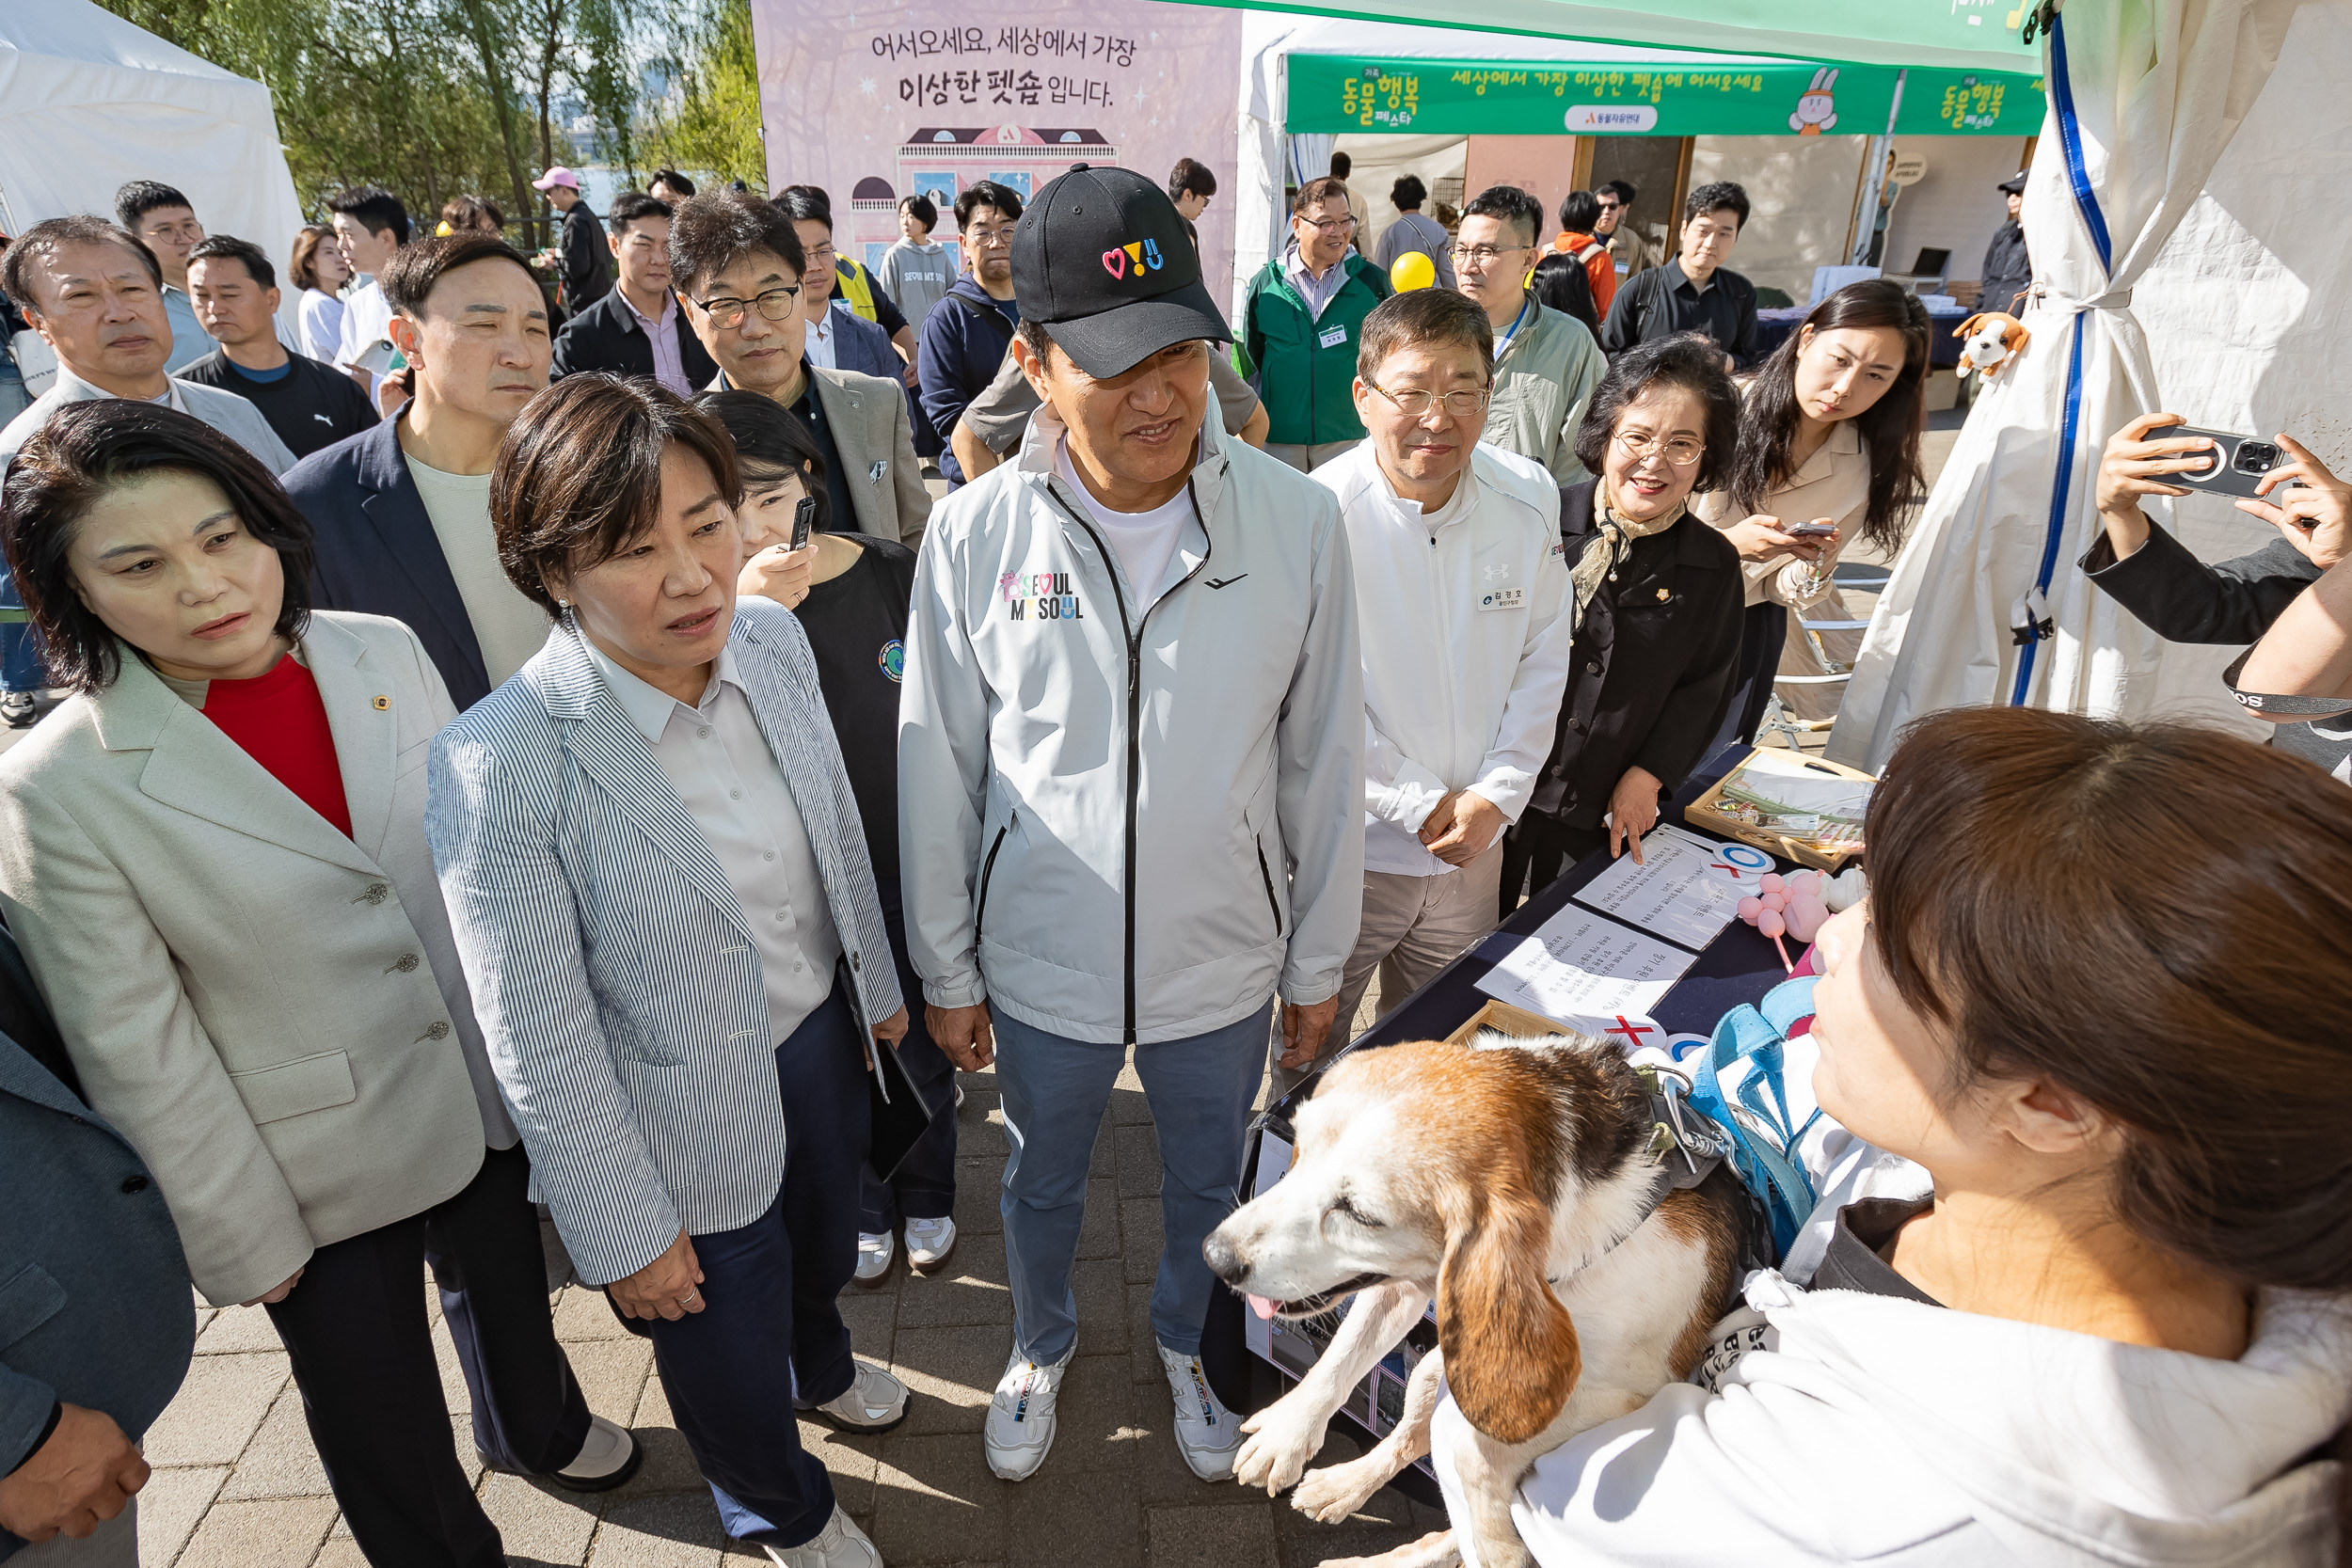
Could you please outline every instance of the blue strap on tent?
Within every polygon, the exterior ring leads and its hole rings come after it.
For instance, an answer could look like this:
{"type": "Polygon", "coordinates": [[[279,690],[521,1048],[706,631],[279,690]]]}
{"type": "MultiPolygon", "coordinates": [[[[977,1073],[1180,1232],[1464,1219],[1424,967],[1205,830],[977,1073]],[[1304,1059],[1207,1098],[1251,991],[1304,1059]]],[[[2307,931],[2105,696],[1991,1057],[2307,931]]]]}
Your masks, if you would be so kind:
{"type": "MultiPolygon", "coordinates": [[[[2050,102],[2058,119],[2060,142],[2072,194],[2094,244],[2103,270],[2111,272],[2111,239],[2089,176],[2069,75],[2061,13],[2051,8],[2045,25],[2050,52],[2050,102]]],[[[2080,416],[2083,313],[2077,310],[2073,319],[2063,419],[2058,445],[2057,469],[2046,528],[2045,544],[2036,579],[2038,591],[2046,598],[2056,567],[2070,497],[2072,470],[2080,416]]],[[[2028,696],[2041,636],[2028,634],[2024,640],[2010,705],[2024,705],[2028,696]]]]}
{"type": "Polygon", "coordinates": [[[1734,1147],[1729,1159],[1744,1184],[1765,1208],[1776,1249],[1784,1256],[1817,1201],[1810,1179],[1795,1158],[1796,1145],[1813,1120],[1794,1128],[1784,1090],[1786,1029],[1813,1011],[1811,998],[1817,976],[1805,976],[1775,986],[1757,1007],[1742,1004],[1724,1016],[1696,1064],[1689,1104],[1724,1130],[1734,1147]],[[1738,1109],[1726,1099],[1718,1077],[1722,1070],[1743,1059],[1750,1067],[1738,1090],[1738,1109]]]}

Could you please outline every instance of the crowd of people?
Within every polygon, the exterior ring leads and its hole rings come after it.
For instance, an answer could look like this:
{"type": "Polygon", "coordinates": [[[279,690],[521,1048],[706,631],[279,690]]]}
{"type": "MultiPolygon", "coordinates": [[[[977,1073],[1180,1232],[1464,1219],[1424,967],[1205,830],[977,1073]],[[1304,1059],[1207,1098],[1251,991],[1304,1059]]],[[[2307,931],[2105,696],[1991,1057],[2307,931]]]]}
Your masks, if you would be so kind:
{"type": "MultiPolygon", "coordinates": [[[[1204,1483],[1229,1479],[1244,1436],[1200,1361],[1215,1290],[1200,1243],[1232,1208],[1261,1083],[1287,1092],[1344,1044],[1365,995],[1417,989],[1581,859],[1630,853],[1704,762],[1755,732],[1845,548],[1895,549],[1922,497],[1928,317],[1896,280],[1849,284],[1759,354],[1754,287],[1726,266],[1751,209],[1737,184],[1692,191],[1675,259],[1619,277],[1608,245],[1637,195],[1620,182],[1544,209],[1517,185],[1483,190],[1439,225],[1410,176],[1368,253],[1343,169],[1297,188],[1290,242],[1226,316],[1201,277],[1196,225],[1216,181],[1190,159],[1165,182],[1080,165],[1034,194],[975,180],[943,214],[916,195],[878,267],[839,253],[823,189],[701,191],[672,169],[595,214],[566,168],[542,177],[562,237],[532,256],[471,197],[421,235],[391,192],[356,187],[293,241],[294,344],[272,255],[203,227],[169,186],[125,186],[116,214],[42,221],[0,253],[0,289],[56,352],[57,384],[1,431],[0,546],[30,627],[5,701],[30,731],[0,762],[0,1557],[133,1563],[139,1438],[187,1364],[189,1297],[267,1308],[343,1516],[372,1562],[494,1565],[504,1551],[454,1449],[417,1276],[431,1262],[486,1465],[585,1493],[624,1485],[643,1455],[623,1421],[592,1410],[551,1328],[535,1209],[653,1359],[728,1534],[788,1568],[880,1568],[797,1422],[887,1431],[914,1396],[852,1346],[841,1292],[953,1257],[957,1072],[993,1069],[1009,1148],[999,1192],[1015,1326],[980,1439],[990,1470],[1019,1482],[1046,1464],[1080,1324],[1073,1283],[1094,1140],[1117,1076],[1132,1061],[1158,1134],[1165,1240],[1150,1307],[1179,1455],[1204,1483]],[[1438,280],[1400,293],[1389,274],[1409,248],[1438,280]]],[[[2122,1394],[2011,1375],[2089,1336],[2243,1439],[2251,1459],[2192,1484],[2204,1428],[2137,1432],[2131,1471],[2066,1472],[2115,1516],[2204,1519],[2249,1561],[2316,1543],[2331,1469],[2300,1463],[2346,1416],[2343,1018],[2352,1015],[2352,795],[2301,760],[2215,734],[1990,711],[1922,720],[1871,808],[1872,910],[1823,936],[1821,1102],[1882,1181],[1839,1288],[1947,1317],[1870,1326],[1799,1289],[1750,1300],[1757,1321],[1886,1401],[1738,1433],[1706,1418],[1761,1361],[1720,1365],[1537,1467],[1521,1527],[1545,1562],[1683,1554],[1695,1519],[1836,1560],[2009,1537],[2003,1503],[1941,1457],[1970,1446],[1902,1347],[1959,1332],[2009,1434],[2126,1429],[2122,1394]],[[1935,1506],[1828,1526],[1863,1452],[1937,1472],[1935,1506]],[[1645,1479],[1578,1479],[1633,1433],[1645,1479]],[[2225,818],[2258,835],[2227,854],[2202,830],[2225,818]]],[[[2352,711],[2352,495],[2305,449],[2249,509],[2285,536],[2262,557],[2205,567],[2138,509],[2198,456],[2152,415],[2108,448],[2090,575],[2172,637],[2259,643],[2232,676],[2263,717],[2306,723],[2352,711]]]]}

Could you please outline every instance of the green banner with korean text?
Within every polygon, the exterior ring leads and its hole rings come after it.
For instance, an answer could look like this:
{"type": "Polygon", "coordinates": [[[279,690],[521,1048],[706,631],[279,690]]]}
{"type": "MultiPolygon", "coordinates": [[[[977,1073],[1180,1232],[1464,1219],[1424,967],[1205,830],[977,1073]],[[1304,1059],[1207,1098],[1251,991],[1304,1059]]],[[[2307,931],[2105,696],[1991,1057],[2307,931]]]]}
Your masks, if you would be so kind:
{"type": "MultiPolygon", "coordinates": [[[[1301,54],[1289,57],[1287,127],[1294,132],[1467,135],[1724,135],[1883,134],[1899,74],[1894,68],[1801,61],[1628,65],[1361,57],[1301,54]]],[[[1913,72],[1906,84],[1898,134],[2033,134],[2041,124],[2040,81],[2028,74],[1913,72]]]]}

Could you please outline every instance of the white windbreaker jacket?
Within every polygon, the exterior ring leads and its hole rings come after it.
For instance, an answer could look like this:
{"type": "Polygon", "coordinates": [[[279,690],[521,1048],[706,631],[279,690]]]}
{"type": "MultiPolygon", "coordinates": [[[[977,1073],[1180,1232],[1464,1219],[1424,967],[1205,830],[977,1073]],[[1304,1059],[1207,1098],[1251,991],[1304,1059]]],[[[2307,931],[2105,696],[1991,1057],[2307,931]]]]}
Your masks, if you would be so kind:
{"type": "Polygon", "coordinates": [[[900,711],[899,831],[911,958],[933,1006],[990,1005],[1042,1031],[1096,1043],[1155,1043],[1209,1032],[1247,1018],[1275,992],[1299,1006],[1332,998],[1359,931],[1362,864],[1362,674],[1345,534],[1332,496],[1276,459],[1226,438],[1212,403],[1189,486],[1197,509],[1149,610],[1053,460],[1065,429],[1049,405],[1035,414],[1018,458],[965,486],[935,510],[917,562],[900,711]]]}
{"type": "Polygon", "coordinates": [[[1346,529],[1360,626],[1364,628],[1366,869],[1431,877],[1456,869],[1424,848],[1415,834],[1440,799],[1453,790],[1471,789],[1518,821],[1551,744],[1566,679],[1574,604],[1560,529],[1559,488],[1540,464],[1489,444],[1475,446],[1465,480],[1474,486],[1466,507],[1432,531],[1415,503],[1399,501],[1366,441],[1311,476],[1338,497],[1346,529]]]}

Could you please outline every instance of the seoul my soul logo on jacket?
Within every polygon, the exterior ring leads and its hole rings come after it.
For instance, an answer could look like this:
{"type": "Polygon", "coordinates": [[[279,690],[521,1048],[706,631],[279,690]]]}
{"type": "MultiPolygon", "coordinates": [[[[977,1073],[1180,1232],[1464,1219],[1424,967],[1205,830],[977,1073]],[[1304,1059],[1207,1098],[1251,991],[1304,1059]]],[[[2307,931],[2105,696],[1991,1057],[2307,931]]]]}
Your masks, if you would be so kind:
{"type": "Polygon", "coordinates": [[[1104,267],[1115,279],[1124,281],[1132,275],[1138,278],[1163,268],[1166,263],[1154,239],[1148,239],[1105,250],[1101,257],[1104,267]]]}
{"type": "Polygon", "coordinates": [[[1071,573],[1046,571],[1030,573],[1007,572],[1000,575],[997,585],[1000,598],[1007,606],[1007,619],[1016,622],[1084,619],[1082,597],[1073,590],[1071,573]]]}

